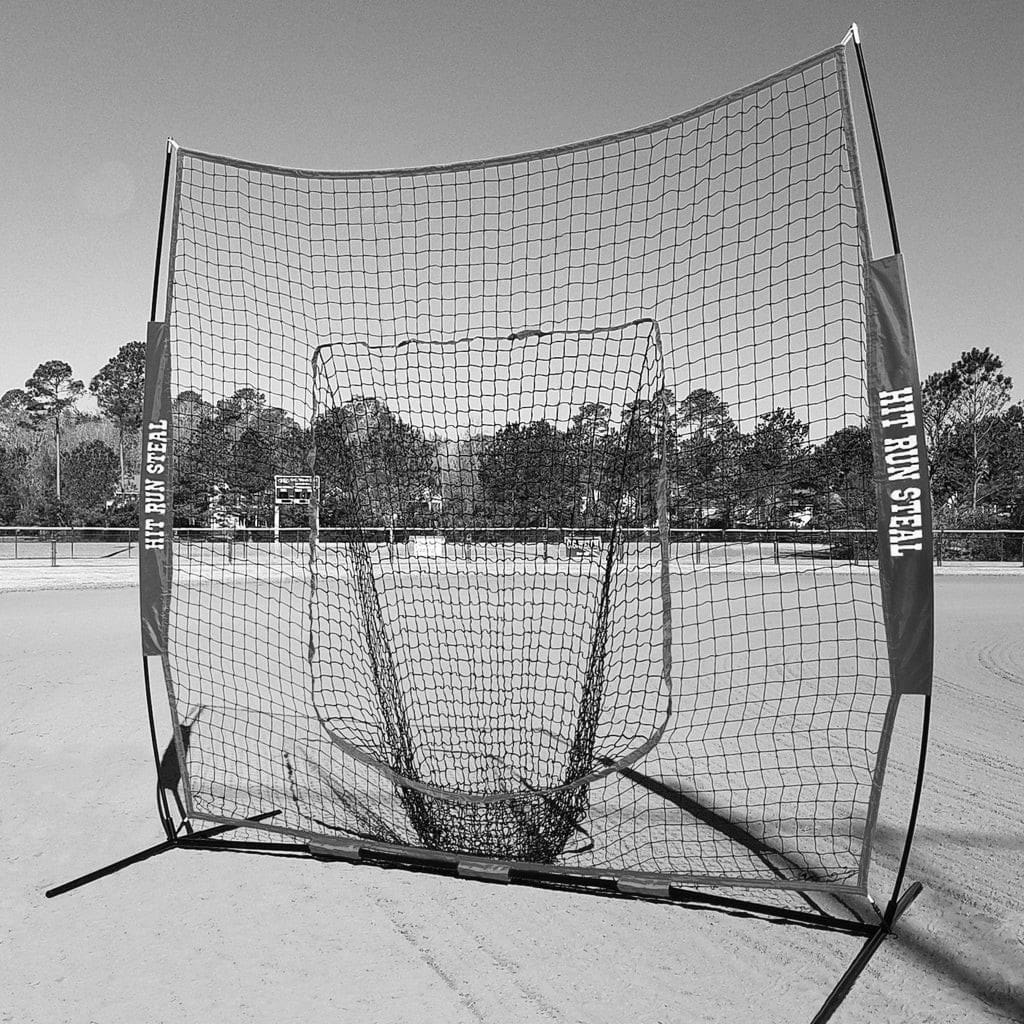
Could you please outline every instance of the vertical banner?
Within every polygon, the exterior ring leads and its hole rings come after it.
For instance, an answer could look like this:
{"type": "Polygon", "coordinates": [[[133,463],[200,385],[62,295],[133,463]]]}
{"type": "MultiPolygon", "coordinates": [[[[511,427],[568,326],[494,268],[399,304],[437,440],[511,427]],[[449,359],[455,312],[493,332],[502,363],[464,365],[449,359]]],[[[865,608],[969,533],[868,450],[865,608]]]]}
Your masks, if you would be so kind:
{"type": "Polygon", "coordinates": [[[139,504],[140,604],[143,655],[162,654],[166,649],[165,598],[170,586],[172,526],[171,461],[171,421],[169,331],[167,324],[150,321],[147,332],[146,361],[139,504]]]}
{"type": "Polygon", "coordinates": [[[931,692],[934,630],[931,500],[917,359],[902,255],[896,255],[870,261],[867,267],[868,382],[872,440],[878,499],[878,536],[881,585],[892,685],[896,694],[926,694],[931,692]]]}

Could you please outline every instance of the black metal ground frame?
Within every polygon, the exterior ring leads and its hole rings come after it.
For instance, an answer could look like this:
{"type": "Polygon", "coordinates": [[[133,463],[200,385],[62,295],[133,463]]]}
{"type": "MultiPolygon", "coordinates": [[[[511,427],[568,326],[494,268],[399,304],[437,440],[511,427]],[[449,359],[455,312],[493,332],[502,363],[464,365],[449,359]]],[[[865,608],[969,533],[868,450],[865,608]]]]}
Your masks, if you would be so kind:
{"type": "MultiPolygon", "coordinates": [[[[670,903],[698,910],[706,910],[861,937],[866,940],[810,1023],[827,1024],[899,920],[923,889],[917,881],[887,907],[881,921],[874,925],[857,918],[842,918],[824,911],[812,912],[669,885],[655,885],[608,877],[559,873],[428,850],[387,850],[383,844],[368,844],[353,840],[317,840],[306,843],[218,839],[221,834],[234,830],[239,825],[219,825],[164,841],[45,891],[46,898],[56,897],[172,849],[243,852],[283,856],[307,856],[326,861],[340,861],[423,872],[496,884],[514,884],[650,902],[670,903]]],[[[245,820],[253,822],[265,821],[280,812],[274,810],[245,820]]]]}
{"type": "MultiPolygon", "coordinates": [[[[822,910],[815,913],[675,886],[589,875],[575,876],[473,858],[427,850],[389,850],[382,844],[368,844],[353,840],[330,839],[311,841],[307,848],[314,858],[420,871],[499,884],[520,884],[651,902],[672,903],[693,909],[712,910],[735,915],[754,917],[780,924],[787,924],[862,937],[866,940],[810,1023],[824,1024],[831,1019],[898,921],[923,890],[921,882],[913,882],[899,898],[893,898],[877,923],[839,917],[822,910]]],[[[224,848],[236,846],[230,840],[221,844],[224,848]]]]}
{"type": "Polygon", "coordinates": [[[883,921],[875,928],[812,1020],[810,1024],[826,1024],[842,1004],[858,978],[868,965],[874,955],[891,932],[894,925],[922,891],[923,887],[920,882],[914,882],[885,914],[883,921]]]}
{"type": "MultiPolygon", "coordinates": [[[[191,832],[185,837],[172,837],[128,856],[47,890],[44,896],[51,898],[58,896],[118,872],[124,868],[143,861],[178,847],[185,848],[196,845],[219,834],[239,828],[239,824],[215,826],[204,830],[191,832]]],[[[248,818],[246,821],[255,822],[266,820],[281,812],[275,810],[248,818]]]]}

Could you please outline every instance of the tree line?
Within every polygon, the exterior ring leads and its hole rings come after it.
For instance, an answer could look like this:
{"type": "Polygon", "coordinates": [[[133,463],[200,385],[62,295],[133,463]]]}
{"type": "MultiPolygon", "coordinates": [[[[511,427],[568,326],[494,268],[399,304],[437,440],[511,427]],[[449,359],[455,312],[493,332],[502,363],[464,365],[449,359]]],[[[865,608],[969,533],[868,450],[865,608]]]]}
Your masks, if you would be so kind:
{"type": "Polygon", "coordinates": [[[9,389],[0,396],[0,525],[131,525],[137,517],[131,494],[137,488],[138,458],[145,366],[145,345],[134,340],[124,345],[91,380],[87,389],[96,397],[99,414],[89,414],[76,408],[87,388],[65,361],[51,360],[40,364],[22,388],[9,389]],[[118,494],[126,495],[120,504],[118,494]]]}
{"type": "MultiPolygon", "coordinates": [[[[699,388],[680,398],[668,390],[618,409],[595,403],[580,406],[565,428],[545,420],[517,423],[471,437],[432,438],[376,398],[354,397],[305,427],[255,389],[244,388],[223,399],[185,390],[173,398],[175,525],[268,525],[273,519],[273,476],[309,473],[313,456],[321,483],[321,525],[489,526],[571,528],[653,524],[658,452],[666,452],[669,513],[674,526],[777,528],[789,525],[874,528],[874,504],[870,434],[866,424],[845,426],[815,444],[804,421],[783,406],[766,412],[746,431],[740,429],[724,399],[699,388]]],[[[88,383],[100,413],[87,414],[76,408],[87,387],[64,361],[44,361],[22,387],[0,395],[0,525],[132,525],[135,521],[145,351],[141,342],[128,342],[88,383]]],[[[936,519],[945,527],[1024,528],[1024,403],[1011,401],[1012,384],[999,357],[988,349],[965,352],[950,367],[921,382],[936,519]]],[[[284,524],[304,525],[306,510],[284,506],[284,524]]]]}

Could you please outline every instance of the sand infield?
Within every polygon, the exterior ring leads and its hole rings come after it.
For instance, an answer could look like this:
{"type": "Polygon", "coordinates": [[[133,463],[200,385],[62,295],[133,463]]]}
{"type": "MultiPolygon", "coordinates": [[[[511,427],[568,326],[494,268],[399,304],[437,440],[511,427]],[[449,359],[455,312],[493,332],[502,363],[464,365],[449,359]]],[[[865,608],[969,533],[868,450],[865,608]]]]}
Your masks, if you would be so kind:
{"type": "MultiPolygon", "coordinates": [[[[231,854],[172,852],[50,902],[43,889],[160,839],[153,809],[153,774],[141,684],[136,599],[128,566],[102,578],[85,565],[85,588],[64,568],[16,579],[0,566],[0,668],[6,707],[0,762],[3,781],[0,898],[0,1021],[21,1024],[229,1021],[277,1023],[327,1015],[343,1021],[476,1024],[732,1021],[796,1024],[809,1018],[857,948],[858,940],[713,913],[344,865],[231,854]],[[58,577],[63,589],[40,589],[58,577]]],[[[836,1021],[983,1023],[1024,1019],[1024,631],[1024,579],[949,573],[938,579],[937,674],[930,767],[910,874],[927,888],[863,977],[836,1021]]],[[[889,774],[872,889],[883,891],[898,857],[903,827],[892,809],[903,805],[913,777],[914,744],[897,741],[889,774]]],[[[913,704],[904,733],[910,738],[919,711],[913,704]]]]}

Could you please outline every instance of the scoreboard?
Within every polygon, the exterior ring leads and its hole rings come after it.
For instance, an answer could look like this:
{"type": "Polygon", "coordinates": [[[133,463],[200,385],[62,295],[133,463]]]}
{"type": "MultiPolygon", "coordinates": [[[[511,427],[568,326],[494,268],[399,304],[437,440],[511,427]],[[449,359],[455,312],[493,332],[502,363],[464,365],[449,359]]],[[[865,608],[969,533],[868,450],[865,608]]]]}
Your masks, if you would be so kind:
{"type": "Polygon", "coordinates": [[[311,504],[314,491],[319,485],[319,477],[304,475],[278,475],[274,477],[275,499],[275,504],[284,504],[307,505],[311,504]]]}

